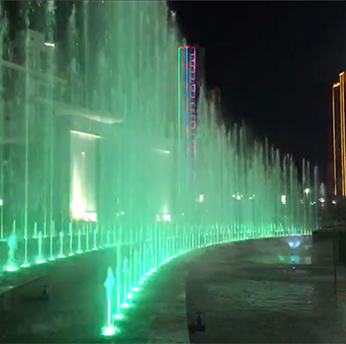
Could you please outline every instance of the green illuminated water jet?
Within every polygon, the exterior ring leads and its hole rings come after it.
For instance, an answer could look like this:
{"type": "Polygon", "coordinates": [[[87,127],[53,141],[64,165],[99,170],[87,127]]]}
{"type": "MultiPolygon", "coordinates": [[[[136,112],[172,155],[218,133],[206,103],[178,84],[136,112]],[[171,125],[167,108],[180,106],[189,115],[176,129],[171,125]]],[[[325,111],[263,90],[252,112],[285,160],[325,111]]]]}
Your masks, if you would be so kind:
{"type": "Polygon", "coordinates": [[[43,232],[39,231],[37,241],[38,248],[38,252],[36,260],[36,263],[40,264],[44,262],[46,262],[45,261],[42,250],[42,246],[43,242],[42,233],[43,232]]]}
{"type": "Polygon", "coordinates": [[[24,31],[16,45],[23,48],[23,63],[18,65],[2,45],[8,38],[2,22],[0,50],[4,52],[6,63],[1,64],[0,83],[3,89],[10,89],[14,99],[0,98],[0,108],[7,101],[10,117],[18,121],[0,127],[0,139],[16,130],[5,154],[0,144],[1,239],[6,243],[0,247],[8,256],[0,263],[5,269],[43,262],[67,255],[106,248],[116,247],[117,252],[107,265],[115,268],[116,297],[108,298],[104,335],[114,334],[118,328],[112,322],[122,318],[126,309],[134,304],[150,278],[164,264],[189,251],[224,242],[273,237],[311,234],[317,223],[318,171],[306,161],[302,162],[303,179],[299,179],[298,170],[291,155],[282,155],[266,141],[262,143],[252,140],[245,127],[225,128],[219,121],[219,104],[216,96],[206,94],[202,79],[196,81],[195,77],[202,74],[199,58],[196,62],[177,29],[174,13],[167,11],[165,2],[95,1],[74,5],[68,20],[65,41],[56,42],[56,3],[47,0],[41,7],[42,36],[32,37],[31,24],[34,20],[30,2],[21,2],[25,20],[24,31]],[[24,241],[24,245],[10,244],[13,235],[24,241]],[[89,29],[95,14],[98,25],[89,29]],[[43,55],[42,62],[34,58],[43,55]],[[39,52],[33,54],[38,45],[39,52]]]}
{"type": "Polygon", "coordinates": [[[7,243],[8,245],[8,256],[7,260],[6,267],[5,269],[10,272],[15,271],[16,271],[18,267],[17,266],[15,257],[15,253],[17,249],[17,237],[14,231],[9,238],[7,243]]]}

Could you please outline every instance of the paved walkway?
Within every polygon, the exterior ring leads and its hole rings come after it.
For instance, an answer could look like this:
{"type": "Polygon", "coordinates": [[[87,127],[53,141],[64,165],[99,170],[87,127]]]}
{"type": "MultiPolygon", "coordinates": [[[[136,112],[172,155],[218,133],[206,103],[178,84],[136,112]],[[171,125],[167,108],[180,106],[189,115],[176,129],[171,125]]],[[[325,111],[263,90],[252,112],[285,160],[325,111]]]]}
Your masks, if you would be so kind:
{"type": "Polygon", "coordinates": [[[198,334],[192,339],[197,343],[345,343],[346,333],[346,271],[342,268],[338,268],[338,300],[335,299],[331,248],[330,244],[316,245],[312,251],[308,247],[308,242],[295,250],[288,248],[286,239],[252,241],[225,245],[205,251],[190,267],[188,289],[187,287],[188,315],[191,322],[195,317],[195,312],[201,311],[207,328],[206,333],[198,334]],[[310,265],[312,255],[314,261],[310,265]]]}
{"type": "MultiPolygon", "coordinates": [[[[105,341],[100,336],[102,326],[105,324],[106,307],[105,300],[105,293],[103,284],[108,266],[115,266],[115,252],[110,249],[105,252],[96,252],[86,255],[63,260],[54,264],[50,268],[50,300],[29,300],[13,310],[0,320],[0,343],[95,343],[105,341]]],[[[134,300],[135,307],[129,310],[128,322],[124,321],[121,327],[123,333],[113,339],[107,339],[107,342],[128,343],[187,343],[188,339],[185,300],[185,265],[178,260],[163,269],[147,283],[145,291],[138,300],[134,300]]]]}
{"type": "MultiPolygon", "coordinates": [[[[108,342],[161,344],[166,343],[188,343],[186,323],[195,319],[195,312],[202,311],[207,328],[206,333],[197,335],[192,339],[198,343],[344,343],[346,336],[346,272],[339,267],[337,302],[334,296],[333,271],[331,263],[331,246],[325,243],[310,251],[308,242],[299,246],[296,250],[289,249],[286,238],[227,244],[216,247],[211,247],[172,262],[152,279],[146,290],[135,303],[135,307],[129,311],[129,320],[123,323],[122,334],[108,342]],[[188,282],[185,294],[185,278],[188,282]]],[[[115,253],[109,250],[66,260],[60,264],[54,264],[50,273],[51,285],[49,301],[32,300],[23,304],[0,321],[0,343],[101,343],[100,331],[105,319],[104,281],[106,270],[109,265],[115,266],[115,253]]]]}

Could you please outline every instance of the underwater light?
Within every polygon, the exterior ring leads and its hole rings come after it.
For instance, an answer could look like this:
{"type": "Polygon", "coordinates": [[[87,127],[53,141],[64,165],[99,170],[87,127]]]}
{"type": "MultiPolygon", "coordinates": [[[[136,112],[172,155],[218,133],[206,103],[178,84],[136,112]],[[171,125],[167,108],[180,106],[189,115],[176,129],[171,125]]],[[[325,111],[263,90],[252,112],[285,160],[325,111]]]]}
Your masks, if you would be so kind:
{"type": "Polygon", "coordinates": [[[119,329],[112,325],[108,326],[107,326],[102,329],[102,335],[105,336],[110,336],[114,335],[119,332],[119,329]]]}
{"type": "Polygon", "coordinates": [[[44,45],[48,47],[53,47],[54,48],[55,47],[55,43],[47,42],[45,42],[44,45]]]}
{"type": "Polygon", "coordinates": [[[125,302],[121,304],[121,307],[124,308],[129,308],[130,306],[130,304],[126,302],[125,302]]]}
{"type": "Polygon", "coordinates": [[[8,272],[13,272],[18,270],[18,267],[15,265],[14,264],[6,266],[5,270],[8,272]]]}
{"type": "Polygon", "coordinates": [[[300,246],[300,241],[289,241],[288,244],[291,248],[295,249],[300,246]]]}

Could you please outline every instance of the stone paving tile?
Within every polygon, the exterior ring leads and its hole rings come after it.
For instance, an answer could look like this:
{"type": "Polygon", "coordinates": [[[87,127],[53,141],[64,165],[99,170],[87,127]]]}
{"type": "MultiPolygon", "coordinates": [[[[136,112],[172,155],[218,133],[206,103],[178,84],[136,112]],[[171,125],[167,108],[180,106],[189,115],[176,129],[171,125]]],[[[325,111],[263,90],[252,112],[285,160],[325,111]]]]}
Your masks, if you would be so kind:
{"type": "MultiPolygon", "coordinates": [[[[344,269],[339,267],[337,290],[339,295],[336,301],[334,289],[333,267],[329,264],[306,264],[298,265],[284,264],[273,252],[277,252],[286,250],[284,242],[272,241],[265,244],[259,242],[260,249],[252,242],[241,244],[236,248],[230,245],[221,246],[218,251],[208,252],[201,256],[199,261],[190,271],[188,287],[188,317],[190,322],[194,317],[194,312],[202,310],[207,329],[205,334],[197,334],[194,338],[195,343],[344,343],[346,336],[346,274],[344,269]]],[[[313,252],[303,248],[296,251],[304,258],[313,252]]],[[[320,246],[314,246],[314,255],[324,254],[325,246],[322,250],[320,246]]]]}

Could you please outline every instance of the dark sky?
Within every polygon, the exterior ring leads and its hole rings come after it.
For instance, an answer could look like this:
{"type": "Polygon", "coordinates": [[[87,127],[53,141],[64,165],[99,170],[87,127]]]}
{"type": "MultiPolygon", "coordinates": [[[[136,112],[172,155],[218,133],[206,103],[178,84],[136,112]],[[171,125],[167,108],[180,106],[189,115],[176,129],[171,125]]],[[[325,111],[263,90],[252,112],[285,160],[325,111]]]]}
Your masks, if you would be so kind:
{"type": "Polygon", "coordinates": [[[215,1],[184,1],[170,2],[175,11],[183,32],[191,44],[198,44],[205,48],[206,75],[208,87],[220,87],[226,121],[237,121],[244,119],[253,132],[263,137],[267,136],[271,142],[285,152],[294,154],[297,160],[305,157],[320,165],[322,176],[326,176],[327,163],[330,158],[331,144],[330,136],[331,122],[331,84],[337,81],[338,73],[346,68],[346,4],[342,2],[328,2],[308,1],[304,2],[258,1],[226,1],[220,2],[215,1]]]}
{"type": "Polygon", "coordinates": [[[286,152],[292,153],[298,159],[305,157],[320,165],[322,174],[325,175],[328,160],[330,156],[331,84],[337,81],[339,71],[346,69],[346,4],[341,2],[238,2],[234,1],[216,2],[183,1],[172,3],[183,30],[190,44],[198,44],[205,48],[206,60],[206,75],[209,86],[217,86],[221,89],[223,101],[227,110],[226,120],[235,120],[244,119],[258,135],[267,135],[270,141],[286,152]]]}

